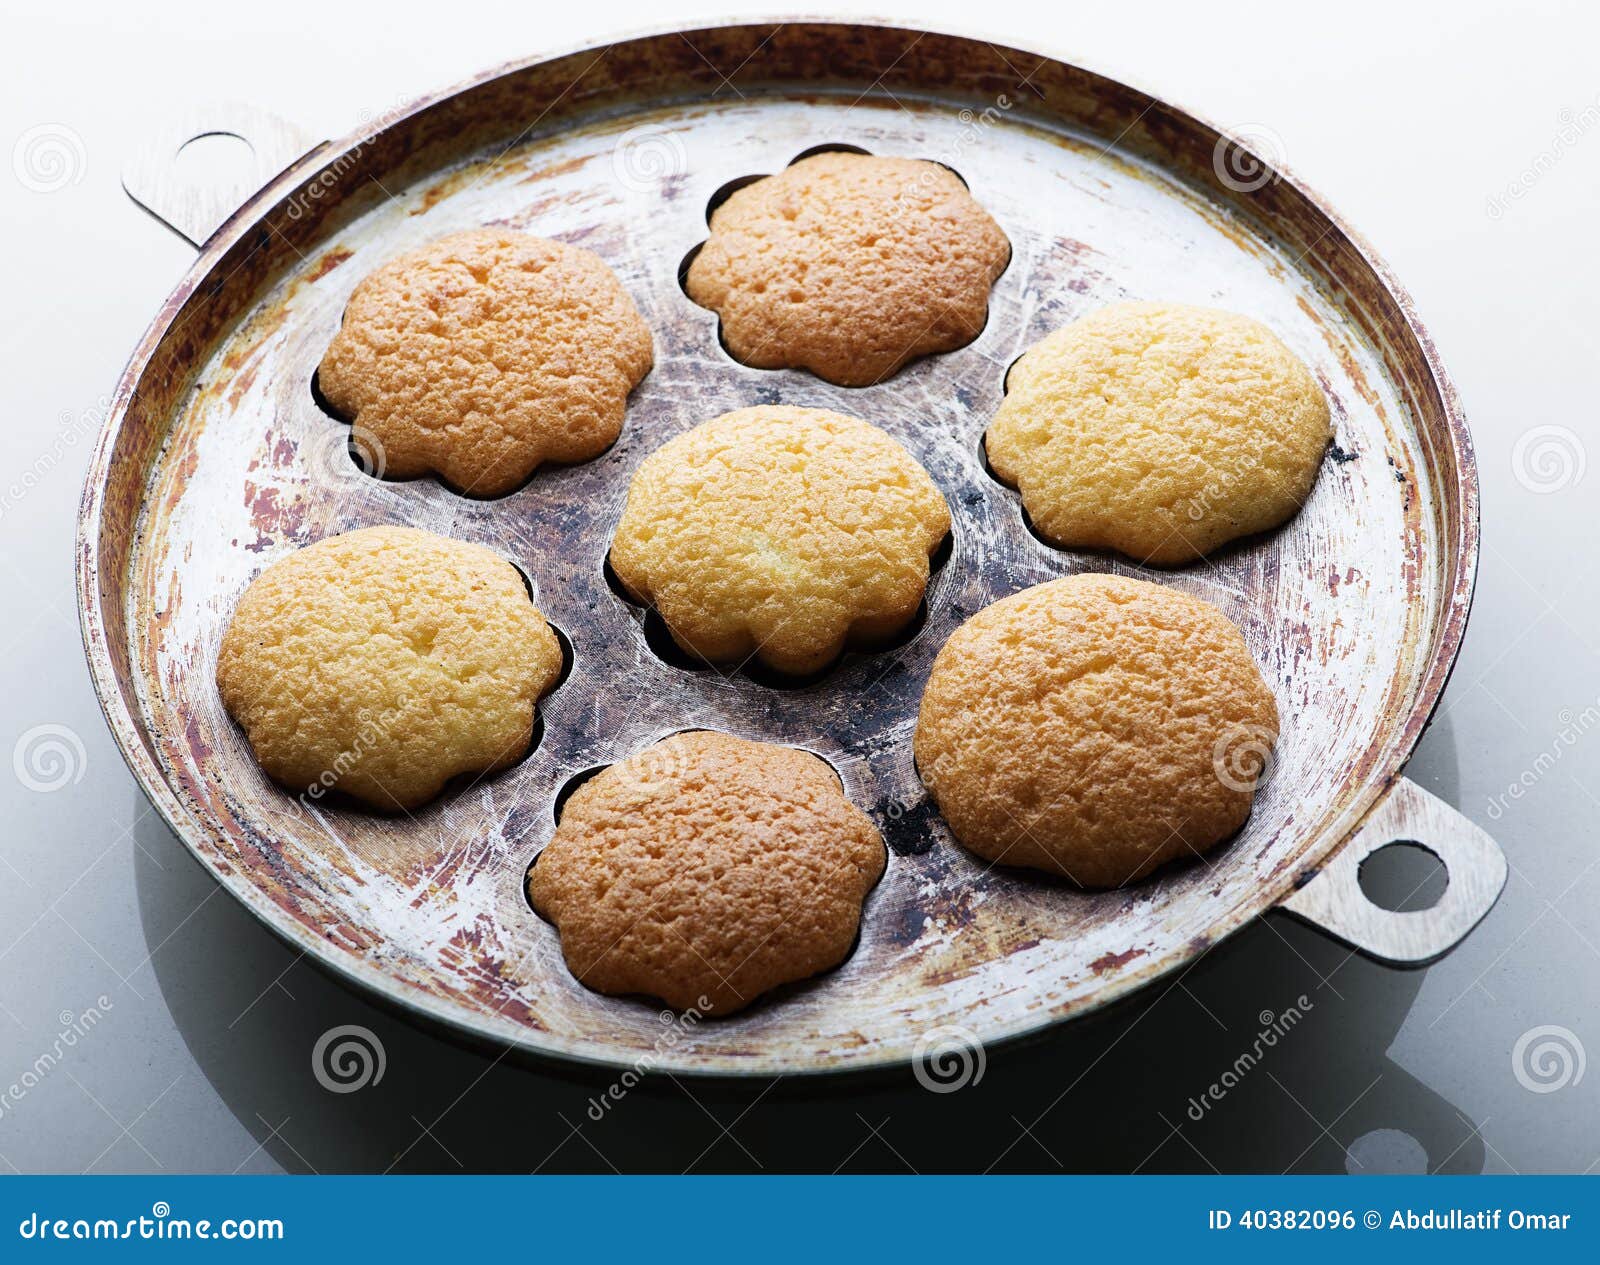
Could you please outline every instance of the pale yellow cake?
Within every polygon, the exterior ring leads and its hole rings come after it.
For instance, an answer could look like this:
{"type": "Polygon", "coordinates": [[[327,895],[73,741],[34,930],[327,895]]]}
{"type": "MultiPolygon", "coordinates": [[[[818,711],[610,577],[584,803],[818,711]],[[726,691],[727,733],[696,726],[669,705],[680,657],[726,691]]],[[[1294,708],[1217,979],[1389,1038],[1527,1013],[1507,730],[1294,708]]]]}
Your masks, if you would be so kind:
{"type": "Polygon", "coordinates": [[[1270,329],[1251,318],[1209,308],[1160,303],[1117,303],[1065,326],[1035,344],[1011,369],[1004,399],[986,434],[987,457],[996,475],[1019,490],[1032,524],[1045,539],[1062,548],[1112,549],[1142,562],[1166,566],[1192,561],[1235,539],[1278,526],[1297,511],[1311,491],[1331,434],[1328,401],[1309,370],[1270,329]]]}
{"type": "Polygon", "coordinates": [[[263,770],[289,790],[317,795],[338,789],[384,811],[411,809],[436,796],[450,777],[489,772],[520,760],[532,739],[535,704],[560,678],[564,657],[558,638],[531,601],[517,568],[484,547],[404,527],[375,527],[341,534],[308,546],[271,565],[246,588],[222,637],[216,675],[224,706],[243,729],[263,770]]]}
{"type": "Polygon", "coordinates": [[[889,435],[864,421],[826,410],[765,406],[740,410],[694,427],[651,453],[634,475],[609,557],[615,574],[634,598],[657,609],[677,642],[690,653],[713,663],[741,664],[753,657],[781,672],[801,675],[826,667],[848,643],[870,645],[900,631],[917,612],[929,577],[930,558],[951,528],[946,503],[919,462],[889,435]]]}

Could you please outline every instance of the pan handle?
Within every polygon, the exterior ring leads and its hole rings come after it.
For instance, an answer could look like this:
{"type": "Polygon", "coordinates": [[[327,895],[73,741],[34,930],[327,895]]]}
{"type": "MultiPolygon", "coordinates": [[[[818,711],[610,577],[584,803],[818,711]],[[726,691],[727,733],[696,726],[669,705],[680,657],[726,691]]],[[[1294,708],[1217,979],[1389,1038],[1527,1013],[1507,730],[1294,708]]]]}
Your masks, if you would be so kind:
{"type": "Polygon", "coordinates": [[[1508,866],[1500,847],[1482,830],[1442,800],[1402,777],[1343,847],[1278,907],[1372,958],[1399,967],[1420,967],[1439,959],[1463,939],[1492,908],[1506,883],[1508,866]],[[1359,870],[1367,858],[1388,844],[1412,842],[1432,852],[1447,869],[1447,888],[1439,902],[1427,910],[1404,912],[1386,910],[1370,901],[1359,886],[1359,870]]]}
{"type": "Polygon", "coordinates": [[[267,111],[242,103],[214,103],[187,108],[152,130],[129,155],[122,169],[122,185],[131,198],[198,248],[255,193],[321,142],[299,127],[267,111]],[[250,164],[236,179],[207,182],[184,177],[177,163],[179,152],[193,140],[215,135],[236,137],[250,148],[250,164]]]}

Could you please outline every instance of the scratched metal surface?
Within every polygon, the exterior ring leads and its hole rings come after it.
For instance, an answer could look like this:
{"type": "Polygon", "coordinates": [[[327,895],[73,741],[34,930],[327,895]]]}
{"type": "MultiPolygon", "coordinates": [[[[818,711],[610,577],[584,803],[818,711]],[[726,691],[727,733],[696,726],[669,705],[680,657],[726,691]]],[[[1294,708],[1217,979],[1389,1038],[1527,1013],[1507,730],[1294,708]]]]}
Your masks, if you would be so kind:
{"type": "Polygon", "coordinates": [[[1288,181],[1231,190],[1209,168],[1215,132],[1129,89],[1023,53],[882,28],[811,26],[756,46],[760,29],[693,32],[696,50],[746,76],[734,93],[662,37],[625,46],[606,80],[555,96],[593,61],[515,68],[312,158],[215,239],[137,353],[91,479],[81,557],[90,654],[114,730],[168,820],[225,885],[290,940],[350,979],[449,1026],[533,1052],[626,1066],[649,1052],[660,1067],[722,1073],[862,1067],[908,1058],[924,1030],[953,1023],[991,1041],[1089,1010],[1173,968],[1283,897],[1349,834],[1408,754],[1449,667],[1469,599],[1476,516],[1469,444],[1430,347],[1361,245],[1288,181]],[[1275,770],[1241,836],[1209,858],[1116,893],[1087,893],[1024,874],[988,870],[954,844],[917,783],[909,749],[916,705],[934,653],[965,616],[1024,586],[1089,568],[1144,575],[1215,601],[1239,624],[1277,695],[1285,724],[1275,770]],[[555,933],[524,902],[521,879],[554,827],[553,800],[569,777],[692,726],[809,747],[829,759],[890,842],[888,872],[866,904],[859,947],[842,967],[732,1019],[699,1024],[664,1047],[657,1005],[590,994],[566,972],[555,933]],[[398,819],[299,803],[262,777],[212,680],[219,634],[240,591],[266,564],[327,533],[398,522],[489,545],[524,569],[540,607],[575,647],[572,675],[542,706],[543,740],[520,765],[398,819]],[[803,689],[664,662],[642,617],[607,587],[603,562],[630,473],[653,447],[701,420],[755,402],[836,407],[885,427],[921,459],[951,503],[954,547],[930,586],[925,623],[902,646],[846,659],[803,689]],[[1281,531],[1189,568],[1164,573],[1045,546],[1027,531],[1016,496],[985,474],[979,442],[1011,361],[1052,327],[1125,296],[1214,304],[1263,318],[1310,364],[1333,404],[1337,443],[1303,512],[1281,531]],[[442,234],[482,223],[511,226],[589,246],[617,271],[656,333],[657,366],[633,396],[620,442],[591,464],[539,471],[523,489],[496,501],[463,499],[430,479],[401,483],[370,477],[349,458],[347,428],[318,409],[310,379],[356,281],[386,258],[442,234]],[[705,235],[707,204],[719,187],[830,142],[948,163],[1011,236],[1014,254],[978,340],[869,389],[835,388],[803,373],[750,370],[722,352],[714,318],[681,293],[678,264],[705,235]],[[533,121],[541,92],[563,104],[508,150],[494,129],[533,121]],[[865,68],[829,51],[847,33],[865,68]]]}

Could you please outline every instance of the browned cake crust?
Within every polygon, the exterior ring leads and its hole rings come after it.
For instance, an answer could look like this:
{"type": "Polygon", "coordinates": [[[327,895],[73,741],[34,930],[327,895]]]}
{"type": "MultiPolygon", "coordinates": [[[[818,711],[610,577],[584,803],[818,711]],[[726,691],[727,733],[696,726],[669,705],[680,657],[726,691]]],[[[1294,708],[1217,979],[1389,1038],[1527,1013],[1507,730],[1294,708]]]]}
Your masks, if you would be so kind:
{"type": "Polygon", "coordinates": [[[917,767],[957,840],[990,862],[1048,870],[1088,887],[1112,887],[1140,878],[1169,860],[1203,853],[1241,828],[1249,813],[1258,777],[1277,737],[1277,704],[1236,627],[1213,605],[1169,588],[1113,575],[1079,575],[1036,586],[990,605],[961,626],[937,656],[921,705],[915,737],[917,767]]]}
{"type": "Polygon", "coordinates": [[[833,383],[857,387],[881,381],[916,357],[953,350],[974,340],[986,323],[990,290],[1010,259],[1010,245],[1003,232],[956,175],[936,162],[830,152],[816,155],[736,191],[712,214],[709,237],[688,270],[685,287],[694,301],[718,313],[727,349],[741,362],[760,368],[804,368],[833,383]]]}
{"type": "Polygon", "coordinates": [[[332,408],[360,429],[387,477],[410,478],[433,472],[462,493],[499,496],[517,487],[544,461],[571,463],[591,459],[606,449],[620,434],[627,396],[653,365],[652,337],[635,304],[603,261],[588,250],[522,233],[484,228],[453,234],[384,264],[358,284],[318,371],[318,385],[332,408]]]}
{"type": "Polygon", "coordinates": [[[564,661],[559,640],[531,601],[517,568],[484,547],[409,528],[377,527],[340,534],[299,550],[268,567],[245,591],[222,637],[216,675],[224,706],[244,730],[263,769],[287,789],[319,795],[336,788],[386,812],[412,808],[436,796],[451,776],[496,770],[522,758],[531,740],[536,702],[558,681],[564,661]]]}
{"type": "Polygon", "coordinates": [[[863,900],[885,869],[886,853],[880,834],[867,816],[849,802],[829,765],[811,753],[716,733],[694,732],[672,736],[583,783],[567,802],[554,837],[531,871],[528,888],[534,908],[558,928],[567,965],[582,983],[605,994],[650,994],[679,1009],[721,1015],[739,1010],[778,985],[812,976],[845,960],[855,939],[863,900]]]}

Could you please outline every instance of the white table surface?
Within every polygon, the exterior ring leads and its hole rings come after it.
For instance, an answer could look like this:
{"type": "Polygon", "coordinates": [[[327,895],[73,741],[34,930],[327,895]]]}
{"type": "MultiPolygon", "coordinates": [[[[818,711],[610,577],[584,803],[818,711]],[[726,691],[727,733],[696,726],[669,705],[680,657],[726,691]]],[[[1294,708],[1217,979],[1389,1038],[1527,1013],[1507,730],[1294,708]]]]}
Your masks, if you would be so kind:
{"type": "Polygon", "coordinates": [[[163,112],[214,98],[250,101],[333,137],[400,101],[509,59],[673,20],[724,16],[721,6],[600,1],[582,6],[280,3],[42,6],[5,0],[0,135],[14,162],[0,173],[0,271],[5,293],[0,548],[8,589],[0,638],[0,878],[0,1170],[129,1171],[987,1169],[1587,1171],[1600,1161],[1600,1070],[1582,1076],[1586,1048],[1600,1054],[1600,671],[1594,543],[1595,331],[1600,321],[1600,10],[1579,3],[1302,6],[1154,1],[1141,5],[835,3],[834,13],[872,12],[1036,46],[1141,84],[1228,126],[1269,127],[1289,165],[1365,231],[1409,287],[1463,393],[1482,462],[1484,545],[1475,611],[1457,672],[1409,773],[1492,832],[1513,866],[1501,904],[1453,955],[1422,974],[1380,969],[1284,919],[1247,930],[1158,997],[1020,1050],[991,1051],[982,1080],[954,1094],[928,1094],[907,1075],[863,1089],[763,1083],[728,1091],[662,1080],[593,1122],[586,1085],[458,1049],[350,996],[292,955],[221,893],[148,809],[106,733],[81,659],[71,565],[77,498],[97,417],[128,352],[193,252],[125,199],[117,175],[127,149],[163,112]],[[352,1094],[329,1094],[314,1078],[310,1053],[323,1032],[346,1023],[370,1028],[386,1050],[384,1079],[352,1094]],[[1186,1107],[1255,1037],[1259,1009],[1280,1010],[1304,993],[1311,1004],[1303,1024],[1197,1124],[1186,1107]],[[1518,441],[1539,427],[1567,428],[1555,491],[1518,465],[1518,441]],[[67,784],[51,791],[16,766],[50,736],[64,743],[67,784]],[[1530,1030],[1550,1027],[1568,1059],[1531,1066],[1530,1030]],[[69,1044],[59,1034],[92,1007],[99,1020],[69,1044]]]}

